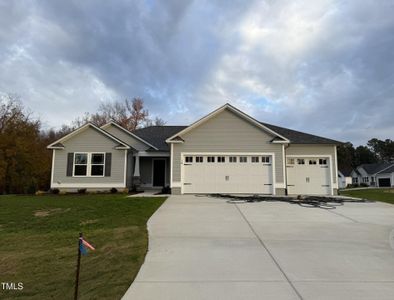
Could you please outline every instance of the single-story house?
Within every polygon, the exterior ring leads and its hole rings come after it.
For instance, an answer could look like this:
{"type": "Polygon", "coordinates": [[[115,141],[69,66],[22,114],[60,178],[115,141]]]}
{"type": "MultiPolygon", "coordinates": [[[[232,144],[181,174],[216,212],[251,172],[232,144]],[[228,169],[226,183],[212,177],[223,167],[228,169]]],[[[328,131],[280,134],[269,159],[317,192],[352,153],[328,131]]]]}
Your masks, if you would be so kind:
{"type": "Polygon", "coordinates": [[[352,169],[350,168],[343,168],[338,170],[338,187],[341,189],[346,188],[347,186],[352,184],[352,175],[351,177],[352,169]]]}
{"type": "Polygon", "coordinates": [[[353,184],[364,184],[368,186],[375,187],[389,187],[394,186],[394,163],[386,162],[378,162],[380,163],[363,164],[354,169],[351,174],[353,184]]]}
{"type": "Polygon", "coordinates": [[[93,189],[98,190],[114,188],[119,189],[138,187],[147,188],[169,186],[173,194],[200,193],[235,193],[284,195],[285,194],[316,194],[331,195],[336,194],[338,189],[337,146],[340,142],[330,139],[260,122],[228,103],[188,126],[152,126],[131,132],[112,121],[99,128],[90,122],[48,146],[53,152],[51,183],[51,188],[60,190],[93,189]]]}

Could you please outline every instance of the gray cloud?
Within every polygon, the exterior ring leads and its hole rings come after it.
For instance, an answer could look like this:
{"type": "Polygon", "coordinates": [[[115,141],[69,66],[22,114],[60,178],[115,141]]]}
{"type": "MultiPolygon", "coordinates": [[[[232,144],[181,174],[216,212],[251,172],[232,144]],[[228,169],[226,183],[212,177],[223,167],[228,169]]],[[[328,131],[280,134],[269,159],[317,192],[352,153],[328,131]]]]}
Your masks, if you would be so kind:
{"type": "Polygon", "coordinates": [[[390,1],[269,1],[172,1],[134,1],[3,1],[0,5],[0,91],[20,94],[28,106],[42,118],[47,126],[59,126],[86,111],[94,111],[102,101],[122,99],[126,97],[140,96],[144,98],[151,113],[162,117],[170,124],[182,124],[189,123],[226,102],[232,103],[260,120],[358,144],[364,143],[371,137],[394,138],[394,103],[393,99],[394,83],[394,18],[394,6],[390,1]]]}

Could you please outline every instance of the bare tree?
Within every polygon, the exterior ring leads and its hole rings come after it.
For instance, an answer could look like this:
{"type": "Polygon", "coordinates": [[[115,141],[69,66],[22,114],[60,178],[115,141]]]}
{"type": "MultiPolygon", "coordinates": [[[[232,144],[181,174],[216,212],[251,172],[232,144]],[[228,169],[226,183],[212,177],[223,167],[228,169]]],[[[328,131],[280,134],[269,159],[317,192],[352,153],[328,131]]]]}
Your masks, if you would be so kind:
{"type": "Polygon", "coordinates": [[[146,121],[149,115],[149,114],[148,110],[144,109],[144,102],[142,98],[137,97],[132,100],[126,99],[125,102],[126,107],[129,114],[126,124],[120,124],[122,125],[129,130],[132,131],[136,130],[139,127],[146,121]]]}

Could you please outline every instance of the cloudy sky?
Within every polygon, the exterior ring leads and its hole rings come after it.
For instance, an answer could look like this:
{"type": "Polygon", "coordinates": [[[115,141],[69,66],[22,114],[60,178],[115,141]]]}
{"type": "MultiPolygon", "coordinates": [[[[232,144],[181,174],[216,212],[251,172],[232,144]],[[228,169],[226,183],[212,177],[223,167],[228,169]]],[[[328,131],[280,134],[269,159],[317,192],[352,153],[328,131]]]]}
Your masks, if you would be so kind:
{"type": "Polygon", "coordinates": [[[164,1],[152,0],[80,1],[28,1],[0,0],[0,93],[18,93],[24,103],[42,119],[46,127],[57,127],[70,121],[84,112],[94,112],[102,101],[113,101],[139,96],[143,98],[151,114],[159,116],[172,125],[188,124],[214,109],[228,102],[262,121],[358,144],[362,144],[373,137],[394,139],[394,2],[381,0],[332,1],[328,0],[213,1],[195,0],[164,1]]]}

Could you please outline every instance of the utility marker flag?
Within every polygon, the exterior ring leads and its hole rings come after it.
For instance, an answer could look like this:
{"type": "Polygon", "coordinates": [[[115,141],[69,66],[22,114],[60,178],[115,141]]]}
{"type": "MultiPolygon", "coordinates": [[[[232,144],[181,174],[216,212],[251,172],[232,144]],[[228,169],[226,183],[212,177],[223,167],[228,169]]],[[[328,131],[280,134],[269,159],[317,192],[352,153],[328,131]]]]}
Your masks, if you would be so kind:
{"type": "Polygon", "coordinates": [[[81,254],[86,255],[87,255],[87,251],[85,247],[85,246],[92,250],[96,250],[95,249],[91,244],[86,241],[81,237],[80,240],[80,248],[81,254]]]}

